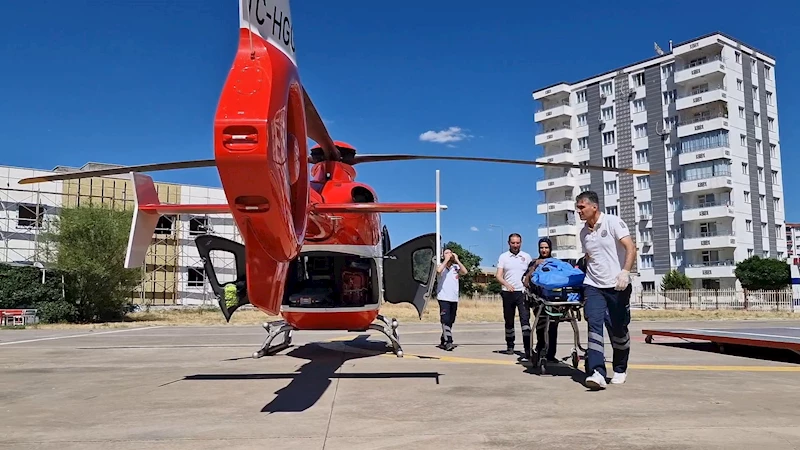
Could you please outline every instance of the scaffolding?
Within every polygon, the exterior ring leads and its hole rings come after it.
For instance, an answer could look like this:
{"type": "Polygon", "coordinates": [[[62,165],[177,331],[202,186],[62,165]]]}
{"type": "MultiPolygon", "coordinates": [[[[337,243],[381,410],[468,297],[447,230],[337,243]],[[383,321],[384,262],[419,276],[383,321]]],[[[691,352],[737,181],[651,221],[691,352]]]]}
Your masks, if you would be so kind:
{"type": "MultiPolygon", "coordinates": [[[[89,204],[102,204],[113,208],[134,209],[133,185],[128,177],[101,177],[26,185],[18,185],[19,176],[6,179],[0,171],[0,262],[30,265],[42,264],[47,251],[42,236],[63,207],[74,207],[89,204]]],[[[230,215],[222,214],[161,216],[141,270],[141,281],[132,294],[132,301],[143,306],[179,306],[215,304],[216,298],[208,282],[203,263],[194,245],[194,240],[198,235],[207,234],[217,235],[242,243],[241,236],[230,215]]],[[[219,199],[224,197],[223,189],[155,182],[160,201],[167,203],[220,203],[219,199]]],[[[235,276],[235,261],[232,255],[212,254],[211,259],[220,282],[232,281],[235,276]]],[[[7,168],[21,170],[29,174],[31,169],[7,168]]]]}

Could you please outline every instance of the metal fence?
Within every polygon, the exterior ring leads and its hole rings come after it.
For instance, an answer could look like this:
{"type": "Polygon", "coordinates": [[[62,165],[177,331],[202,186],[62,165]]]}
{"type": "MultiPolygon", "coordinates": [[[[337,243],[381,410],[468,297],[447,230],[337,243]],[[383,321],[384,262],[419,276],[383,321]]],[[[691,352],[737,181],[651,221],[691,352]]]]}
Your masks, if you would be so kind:
{"type": "MultiPolygon", "coordinates": [[[[631,297],[631,308],[642,310],[737,310],[760,311],[792,311],[800,313],[800,299],[794,299],[791,288],[780,290],[748,290],[730,289],[706,289],[662,291],[642,290],[634,290],[631,297]]],[[[501,302],[500,294],[480,294],[468,298],[473,301],[488,302],[501,302]]]]}

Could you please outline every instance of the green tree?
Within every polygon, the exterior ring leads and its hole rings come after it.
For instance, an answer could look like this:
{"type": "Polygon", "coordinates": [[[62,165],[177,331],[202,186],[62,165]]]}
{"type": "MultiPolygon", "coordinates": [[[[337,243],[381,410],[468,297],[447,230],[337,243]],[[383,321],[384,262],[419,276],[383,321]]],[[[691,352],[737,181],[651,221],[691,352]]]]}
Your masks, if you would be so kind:
{"type": "Polygon", "coordinates": [[[76,307],[76,321],[85,322],[121,320],[129,309],[131,293],[141,280],[141,274],[137,269],[124,269],[124,261],[132,216],[132,212],[101,206],[83,206],[75,208],[63,208],[59,216],[48,225],[48,231],[43,234],[44,252],[47,261],[66,274],[66,299],[76,307]]]}
{"type": "Polygon", "coordinates": [[[684,274],[674,269],[664,275],[662,279],[661,287],[662,291],[675,290],[689,290],[692,286],[692,281],[684,274]]]}
{"type": "Polygon", "coordinates": [[[791,273],[789,265],[785,262],[780,260],[768,258],[761,258],[758,256],[753,256],[737,263],[735,270],[735,275],[745,289],[752,290],[777,290],[787,287],[791,282],[791,273]]]}

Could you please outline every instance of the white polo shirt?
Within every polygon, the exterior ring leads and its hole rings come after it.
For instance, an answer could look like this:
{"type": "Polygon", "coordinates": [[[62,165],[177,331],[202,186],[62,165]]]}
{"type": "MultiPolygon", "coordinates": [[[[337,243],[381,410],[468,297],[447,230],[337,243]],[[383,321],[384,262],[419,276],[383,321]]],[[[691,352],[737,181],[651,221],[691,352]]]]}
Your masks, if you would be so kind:
{"type": "MultiPolygon", "coordinates": [[[[503,269],[503,279],[509,284],[514,287],[515,291],[521,291],[525,288],[522,282],[522,278],[533,258],[527,253],[521,250],[515,255],[508,251],[500,255],[498,260],[497,267],[503,269]]],[[[504,285],[501,290],[508,291],[504,285]]]]}
{"type": "Polygon", "coordinates": [[[460,268],[458,264],[454,264],[448,269],[446,266],[438,276],[437,285],[438,290],[436,298],[439,300],[454,302],[458,302],[459,298],[459,272],[460,268]]]}
{"type": "Polygon", "coordinates": [[[584,252],[588,255],[586,269],[585,284],[600,288],[611,288],[616,286],[616,278],[624,266],[626,257],[626,250],[619,240],[631,234],[623,220],[617,216],[601,213],[592,232],[586,223],[580,232],[580,239],[584,252]]]}

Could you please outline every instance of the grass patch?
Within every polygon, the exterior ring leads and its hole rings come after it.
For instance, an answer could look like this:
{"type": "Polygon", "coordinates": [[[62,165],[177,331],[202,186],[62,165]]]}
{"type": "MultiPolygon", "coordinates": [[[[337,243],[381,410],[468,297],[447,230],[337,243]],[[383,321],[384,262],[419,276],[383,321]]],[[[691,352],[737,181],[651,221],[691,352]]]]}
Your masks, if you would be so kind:
{"type": "MultiPolygon", "coordinates": [[[[126,321],[95,324],[50,324],[28,325],[27,329],[107,329],[149,326],[204,326],[227,325],[219,309],[213,308],[183,308],[185,309],[154,310],[129,314],[126,321]]],[[[688,310],[632,310],[632,321],[750,320],[779,319],[791,319],[800,320],[800,314],[786,311],[688,310]]],[[[502,304],[498,302],[490,302],[465,299],[459,302],[457,318],[458,323],[502,322],[502,304]]],[[[398,305],[386,304],[380,309],[384,316],[397,319],[403,323],[439,323],[439,310],[437,302],[431,301],[424,313],[421,322],[415,309],[409,304],[398,305]]],[[[255,325],[280,318],[273,316],[269,316],[255,309],[250,308],[237,311],[231,319],[230,326],[255,325]]]]}

